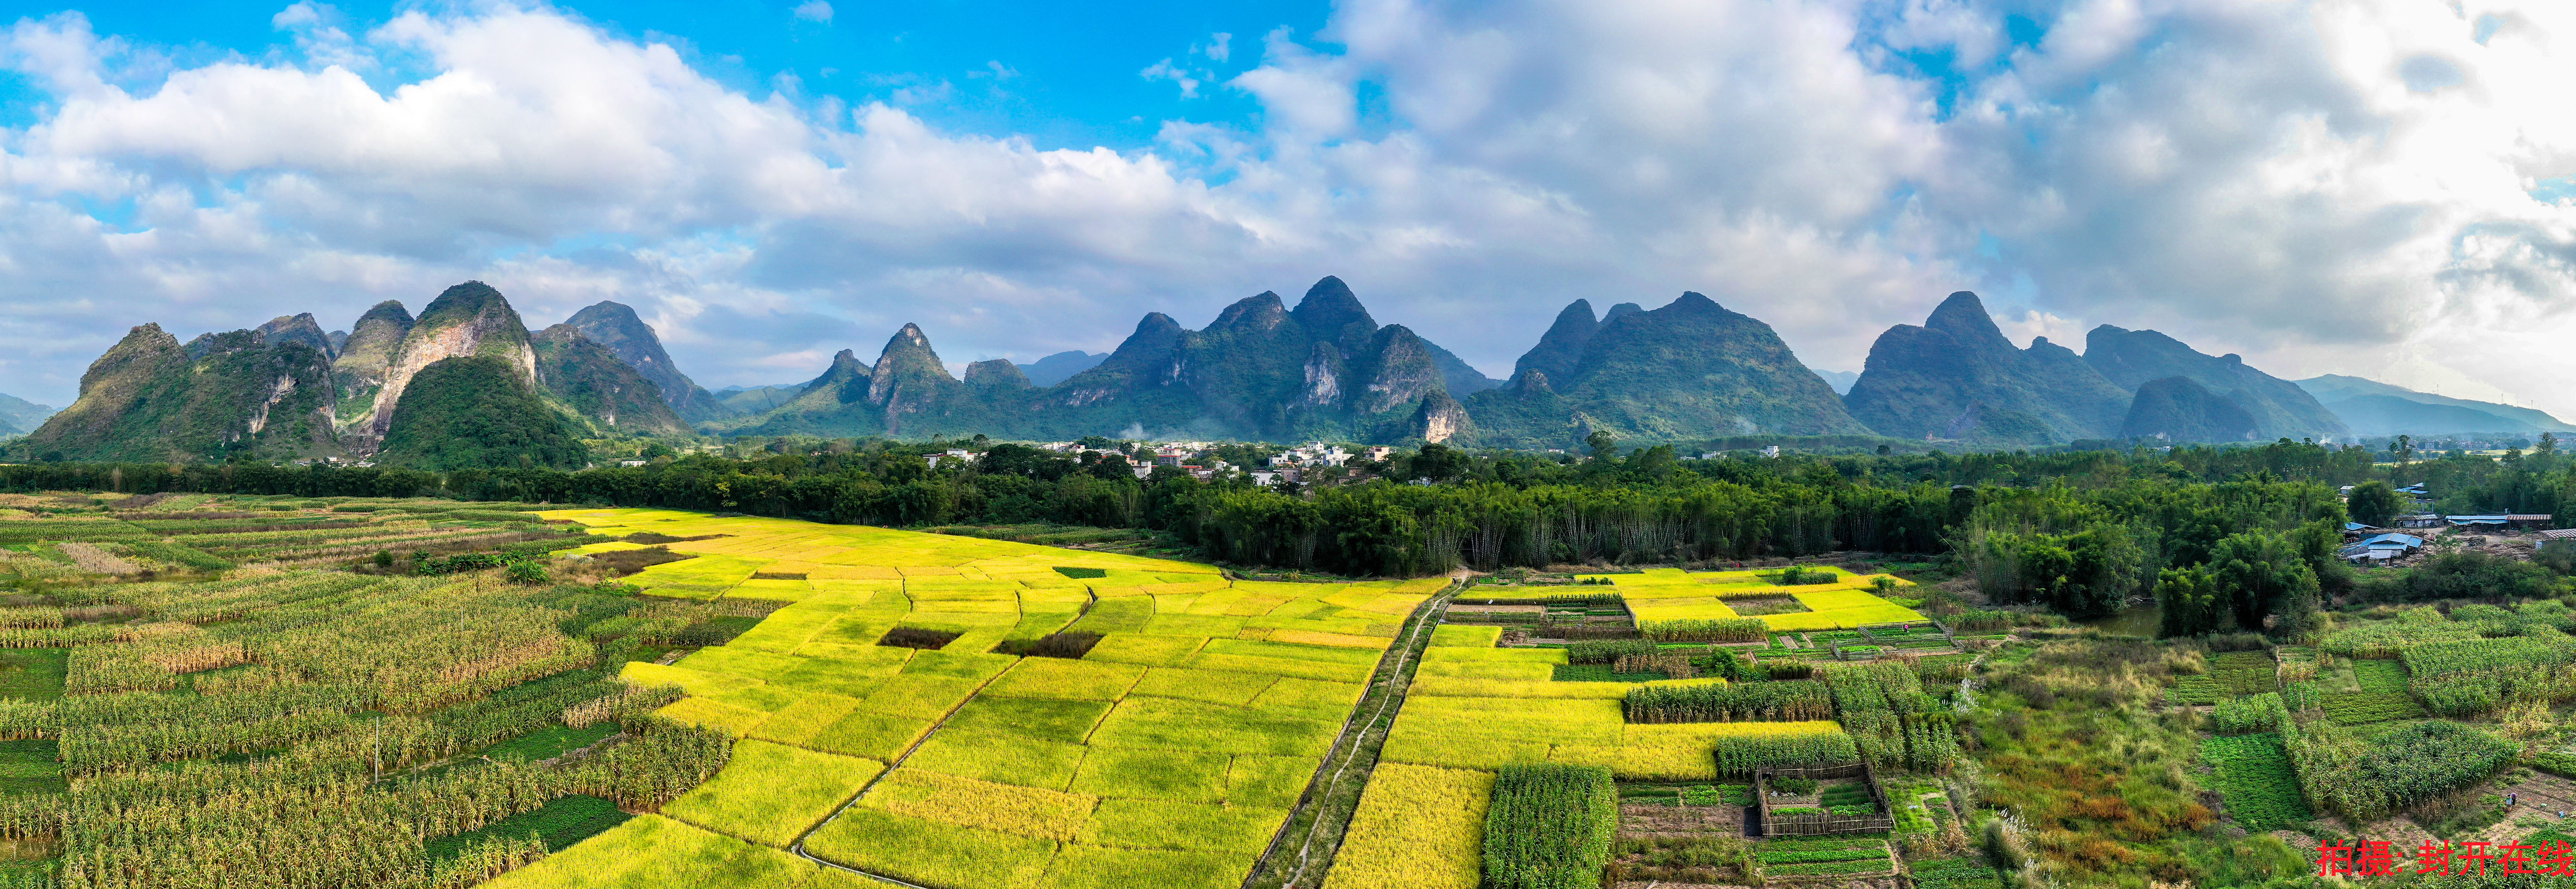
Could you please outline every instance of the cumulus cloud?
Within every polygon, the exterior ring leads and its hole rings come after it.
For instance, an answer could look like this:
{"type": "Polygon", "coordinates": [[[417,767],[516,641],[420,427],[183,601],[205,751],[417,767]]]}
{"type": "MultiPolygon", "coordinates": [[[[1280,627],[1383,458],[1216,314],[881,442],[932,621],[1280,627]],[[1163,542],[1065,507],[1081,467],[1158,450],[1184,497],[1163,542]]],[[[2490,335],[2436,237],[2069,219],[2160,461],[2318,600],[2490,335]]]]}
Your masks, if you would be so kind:
{"type": "MultiPolygon", "coordinates": [[[[310,309],[338,328],[378,298],[418,303],[466,276],[492,281],[540,325],[604,297],[634,304],[708,386],[803,378],[839,347],[871,352],[897,324],[920,322],[948,357],[1106,350],[1148,310],[1200,324],[1233,298],[1341,274],[1374,309],[1500,374],[1568,300],[1660,304],[1688,288],[1771,323],[1811,365],[1850,368],[1887,324],[1915,322],[1952,289],[1983,291],[2008,331],[2075,345],[2093,324],[2158,328],[2289,377],[2335,371],[2576,411],[2532,369],[2556,369],[2576,287],[2576,205],[2534,199],[2533,188],[2576,172],[2575,67],[2551,48],[2576,30],[2576,10],[2545,3],[1899,0],[1457,4],[1350,0],[1316,34],[1275,29],[1252,48],[1217,33],[1141,70],[1195,97],[1230,91],[1258,103],[1250,121],[1169,119],[1152,149],[1050,148],[1015,135],[942,131],[921,113],[955,97],[938,75],[882,78],[884,102],[807,100],[785,75],[776,94],[752,95],[697,70],[672,46],[624,39],[545,8],[405,13],[369,29],[311,1],[276,14],[296,57],[173,66],[68,14],[16,24],[0,55],[51,98],[0,146],[0,391],[65,401],[83,364],[134,322],[159,321],[184,336],[310,309]]],[[[828,24],[831,7],[815,0],[794,14],[828,24]]],[[[998,61],[969,79],[1017,78],[998,61]]]]}

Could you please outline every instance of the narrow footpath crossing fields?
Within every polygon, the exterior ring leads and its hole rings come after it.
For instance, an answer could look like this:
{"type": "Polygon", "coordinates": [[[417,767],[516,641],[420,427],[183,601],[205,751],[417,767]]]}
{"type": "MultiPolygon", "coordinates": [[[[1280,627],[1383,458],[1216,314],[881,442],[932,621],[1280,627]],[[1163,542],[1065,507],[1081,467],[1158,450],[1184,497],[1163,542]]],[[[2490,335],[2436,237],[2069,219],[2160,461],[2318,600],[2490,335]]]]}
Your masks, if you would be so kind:
{"type": "Polygon", "coordinates": [[[654,541],[597,544],[587,552],[657,545],[694,558],[657,565],[631,578],[653,595],[788,602],[745,634],[669,665],[628,664],[627,678],[689,691],[661,715],[723,729],[741,739],[726,769],[661,812],[591,841],[627,850],[617,863],[568,852],[504,878],[513,887],[611,886],[724,871],[729,884],[803,887],[847,875],[774,850],[798,850],[827,862],[929,886],[1212,887],[1239,885],[1291,812],[1407,615],[1448,583],[1443,579],[1337,585],[1231,582],[1211,566],[882,529],[648,510],[566,510],[545,515],[589,525],[594,534],[654,541]],[[936,648],[880,644],[891,637],[936,648]]]}

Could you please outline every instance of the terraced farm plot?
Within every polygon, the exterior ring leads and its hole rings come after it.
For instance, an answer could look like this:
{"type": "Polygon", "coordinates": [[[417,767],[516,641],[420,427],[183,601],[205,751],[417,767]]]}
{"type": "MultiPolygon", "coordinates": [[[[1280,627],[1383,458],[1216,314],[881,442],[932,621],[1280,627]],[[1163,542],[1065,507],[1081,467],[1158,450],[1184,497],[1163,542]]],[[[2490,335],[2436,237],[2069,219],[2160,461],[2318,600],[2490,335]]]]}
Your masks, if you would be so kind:
{"type": "MultiPolygon", "coordinates": [[[[1690,573],[1671,568],[1656,568],[1633,574],[1595,575],[1586,579],[1607,580],[1627,603],[1639,623],[1674,620],[1719,620],[1750,616],[1759,618],[1773,631],[1856,628],[1864,624],[1921,622],[1925,616],[1892,603],[1872,593],[1877,575],[1856,575],[1838,568],[1811,569],[1831,572],[1836,579],[1832,583],[1782,586],[1763,573],[1748,571],[1690,573]],[[1773,603],[1783,596],[1804,607],[1793,612],[1771,605],[1756,609],[1760,614],[1741,614],[1726,603],[1737,598],[1773,603]]],[[[1913,586],[1910,582],[1898,579],[1899,587],[1913,586]]]]}
{"type": "Polygon", "coordinates": [[[643,510],[575,510],[545,514],[582,522],[601,536],[659,535],[674,552],[694,555],[629,577],[652,595],[683,599],[786,602],[728,644],[701,649],[668,666],[630,662],[625,677],[687,690],[662,716],[719,729],[741,739],[732,765],[662,812],[669,820],[773,849],[797,848],[842,865],[929,886],[1230,886],[1239,884],[1290,813],[1406,617],[1448,581],[1305,584],[1230,581],[1210,566],[881,529],[643,510]],[[999,654],[994,649],[1063,633],[1099,634],[1080,659],[999,654]],[[930,650],[881,643],[900,627],[912,638],[947,639],[930,650]]]}

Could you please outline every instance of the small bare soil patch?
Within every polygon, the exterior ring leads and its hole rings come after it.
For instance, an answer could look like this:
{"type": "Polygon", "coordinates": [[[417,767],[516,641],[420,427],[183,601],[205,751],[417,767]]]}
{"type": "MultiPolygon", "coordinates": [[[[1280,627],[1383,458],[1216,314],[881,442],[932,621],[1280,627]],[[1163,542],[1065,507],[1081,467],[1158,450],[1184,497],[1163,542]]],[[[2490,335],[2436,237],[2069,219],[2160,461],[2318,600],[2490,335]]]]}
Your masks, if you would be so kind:
{"type": "Polygon", "coordinates": [[[1730,609],[1743,616],[1757,616],[1807,612],[1813,610],[1791,596],[1779,595],[1729,599],[1725,603],[1730,609]]]}
{"type": "Polygon", "coordinates": [[[673,553],[665,547],[655,546],[642,549],[614,551],[591,554],[592,564],[605,568],[614,576],[622,577],[637,573],[654,565],[685,560],[696,556],[673,553]]]}
{"type": "Polygon", "coordinates": [[[644,544],[664,544],[705,540],[722,538],[732,536],[724,534],[714,534],[684,537],[667,535],[649,531],[631,534],[621,539],[630,542],[644,544]]]}

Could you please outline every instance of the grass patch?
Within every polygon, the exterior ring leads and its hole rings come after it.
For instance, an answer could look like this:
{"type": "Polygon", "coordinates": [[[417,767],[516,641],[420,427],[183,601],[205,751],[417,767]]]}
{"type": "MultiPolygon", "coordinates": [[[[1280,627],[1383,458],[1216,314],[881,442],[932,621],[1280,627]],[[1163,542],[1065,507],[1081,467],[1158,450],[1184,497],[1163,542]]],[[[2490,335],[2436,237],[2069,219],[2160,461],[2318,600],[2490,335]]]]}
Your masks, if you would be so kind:
{"type": "Polygon", "coordinates": [[[1558,664],[1553,666],[1551,680],[1559,682],[1610,682],[1639,683],[1669,679],[1669,675],[1660,671],[1654,672],[1620,673],[1610,664],[1558,664]]]}
{"type": "Polygon", "coordinates": [[[52,648],[32,648],[28,649],[0,649],[0,696],[27,699],[56,699],[62,697],[68,670],[68,649],[52,648]]]}
{"type": "Polygon", "coordinates": [[[611,800],[589,795],[570,795],[553,799],[537,809],[500,819],[475,830],[432,839],[426,842],[425,851],[432,862],[446,861],[463,852],[471,842],[491,837],[535,837],[542,840],[550,852],[559,852],[577,843],[623,824],[634,816],[622,811],[611,800]]]}
{"type": "Polygon", "coordinates": [[[58,741],[51,739],[0,740],[0,794],[14,795],[25,794],[60,793],[68,789],[59,757],[58,741]]]}
{"type": "Polygon", "coordinates": [[[568,752],[589,746],[619,732],[617,723],[604,721],[584,728],[572,728],[560,723],[550,723],[537,730],[486,749],[481,753],[496,758],[513,758],[528,761],[540,761],[555,758],[568,752]]]}

